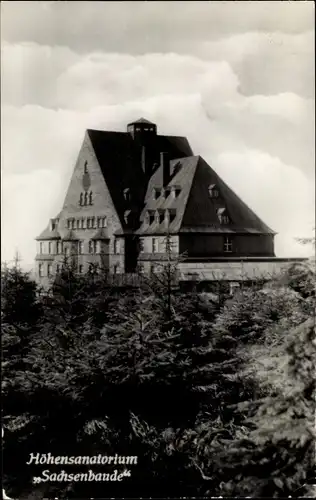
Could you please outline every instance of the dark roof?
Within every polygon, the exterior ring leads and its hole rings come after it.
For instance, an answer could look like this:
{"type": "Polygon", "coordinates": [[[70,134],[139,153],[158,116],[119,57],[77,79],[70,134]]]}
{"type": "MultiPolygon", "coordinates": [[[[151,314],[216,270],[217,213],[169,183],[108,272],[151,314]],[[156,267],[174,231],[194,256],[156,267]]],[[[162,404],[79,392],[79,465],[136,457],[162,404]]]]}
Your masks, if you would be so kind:
{"type": "Polygon", "coordinates": [[[225,231],[242,232],[258,234],[275,234],[226,184],[211,167],[207,164],[203,158],[199,157],[195,174],[185,212],[182,221],[181,232],[188,228],[203,227],[207,228],[214,227],[213,232],[225,231]],[[226,212],[230,219],[230,224],[223,226],[220,224],[217,211],[220,208],[226,208],[226,212]],[[208,186],[215,184],[219,194],[219,198],[213,198],[209,197],[208,186]]]}
{"type": "MultiPolygon", "coordinates": [[[[90,141],[121,223],[122,228],[116,231],[117,235],[134,233],[139,234],[166,234],[166,221],[156,221],[149,225],[145,223],[145,211],[174,211],[175,215],[168,228],[171,233],[185,232],[222,233],[275,234],[224,182],[212,168],[199,156],[194,156],[191,147],[185,137],[159,135],[152,133],[141,139],[134,139],[130,133],[93,130],[88,129],[85,140],[90,141]],[[170,162],[171,177],[167,186],[163,186],[163,167],[160,163],[162,152],[166,154],[170,162]],[[159,196],[156,200],[153,194],[154,188],[176,188],[180,190],[177,196],[159,196]],[[227,225],[220,224],[217,210],[225,208],[229,221],[227,225]],[[218,197],[210,197],[208,188],[215,188],[219,191],[218,197]],[[149,166],[150,173],[143,171],[142,162],[149,166]],[[125,222],[124,215],[128,210],[130,215],[129,220],[125,222]],[[127,188],[131,195],[125,199],[124,194],[127,188]]],[[[59,239],[60,235],[57,230],[51,231],[47,228],[37,239],[59,239]]],[[[64,239],[75,239],[70,230],[64,239]]],[[[147,120],[142,118],[133,123],[151,123],[147,120]]]]}
{"type": "Polygon", "coordinates": [[[53,232],[50,228],[50,226],[48,226],[37,238],[36,236],[36,240],[40,241],[41,240],[54,240],[61,239],[61,237],[57,229],[54,229],[53,232]]]}
{"type": "Polygon", "coordinates": [[[135,121],[129,123],[128,125],[143,123],[146,124],[155,125],[154,123],[142,117],[141,118],[135,121]]]}
{"type": "MultiPolygon", "coordinates": [[[[121,221],[122,226],[125,227],[124,214],[125,210],[129,209],[133,212],[139,214],[142,209],[147,188],[148,180],[141,167],[141,151],[129,133],[88,130],[87,132],[112,198],[113,202],[121,221]],[[124,197],[124,189],[130,188],[131,197],[131,201],[126,201],[124,197]]],[[[166,152],[171,160],[193,155],[190,145],[185,137],[155,135],[152,143],[148,149],[151,163],[159,165],[160,161],[160,152],[166,152]]]]}

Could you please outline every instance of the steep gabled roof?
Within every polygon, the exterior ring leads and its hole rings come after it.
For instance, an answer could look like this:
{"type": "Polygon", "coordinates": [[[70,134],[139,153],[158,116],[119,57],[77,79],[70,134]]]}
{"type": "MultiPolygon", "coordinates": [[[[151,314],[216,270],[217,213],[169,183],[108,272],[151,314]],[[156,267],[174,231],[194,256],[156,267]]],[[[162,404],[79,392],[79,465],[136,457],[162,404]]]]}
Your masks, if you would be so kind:
{"type": "MultiPolygon", "coordinates": [[[[125,132],[112,132],[93,130],[88,130],[87,132],[108,188],[116,210],[124,228],[124,214],[125,210],[129,209],[133,212],[139,212],[143,205],[147,187],[148,179],[141,168],[140,153],[139,147],[135,142],[130,134],[125,132]],[[124,189],[130,188],[131,194],[131,202],[126,203],[124,196],[124,189]]],[[[171,160],[176,158],[193,155],[190,145],[185,137],[169,136],[164,136],[156,135],[152,144],[150,152],[152,163],[160,164],[160,152],[167,152],[171,160]]]]}
{"type": "Polygon", "coordinates": [[[145,205],[140,217],[142,224],[140,228],[137,232],[139,234],[166,234],[166,227],[164,221],[160,224],[156,221],[148,227],[144,219],[147,211],[167,210],[175,211],[175,219],[170,223],[169,230],[172,234],[178,232],[181,226],[183,216],[185,211],[186,205],[190,192],[198,160],[198,156],[190,156],[186,158],[176,159],[170,162],[171,174],[176,166],[176,174],[172,176],[170,181],[165,188],[177,187],[180,191],[179,195],[175,198],[170,195],[166,198],[162,195],[157,199],[153,196],[154,188],[163,188],[163,170],[162,165],[158,168],[151,178],[149,182],[145,198],[145,205]]]}
{"type": "Polygon", "coordinates": [[[53,230],[50,229],[50,226],[48,226],[36,239],[37,241],[46,240],[56,240],[61,239],[61,237],[57,229],[56,228],[53,230]]]}
{"type": "Polygon", "coordinates": [[[205,232],[227,232],[231,231],[236,232],[243,232],[255,234],[275,234],[230,188],[205,161],[203,158],[199,157],[195,175],[184,215],[182,221],[181,232],[192,232],[198,228],[205,232]],[[219,221],[217,211],[220,208],[226,208],[231,223],[226,226],[221,225],[219,221]],[[215,185],[219,193],[219,198],[210,198],[208,189],[210,185],[215,185]]]}

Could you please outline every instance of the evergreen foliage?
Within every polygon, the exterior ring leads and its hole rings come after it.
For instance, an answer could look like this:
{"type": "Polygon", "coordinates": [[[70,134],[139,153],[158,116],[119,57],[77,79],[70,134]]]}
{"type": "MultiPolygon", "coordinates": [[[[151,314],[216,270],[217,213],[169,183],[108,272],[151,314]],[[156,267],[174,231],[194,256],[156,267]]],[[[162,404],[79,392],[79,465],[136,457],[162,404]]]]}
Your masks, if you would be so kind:
{"type": "Polygon", "coordinates": [[[5,490],[10,497],[24,498],[29,494],[62,498],[90,497],[187,496],[210,495],[282,496],[301,491],[312,461],[313,367],[313,309],[315,305],[311,268],[290,269],[283,277],[259,288],[241,290],[223,304],[208,303],[195,291],[182,294],[177,282],[177,260],[170,257],[159,271],[144,281],[144,286],[125,290],[111,287],[103,274],[91,273],[81,277],[66,265],[48,295],[36,295],[36,285],[15,268],[2,290],[4,301],[2,316],[5,320],[3,331],[4,352],[3,403],[5,416],[4,467],[5,490]],[[31,452],[56,455],[109,455],[138,456],[138,464],[129,467],[133,475],[119,483],[31,483],[32,476],[38,476],[42,470],[80,472],[92,469],[96,472],[122,471],[126,466],[79,466],[26,465],[31,452]],[[28,341],[19,352],[20,363],[12,363],[14,349],[20,344],[21,326],[28,332],[28,341]],[[19,317],[18,299],[23,303],[19,317]],[[26,306],[32,314],[26,314],[26,306]]]}

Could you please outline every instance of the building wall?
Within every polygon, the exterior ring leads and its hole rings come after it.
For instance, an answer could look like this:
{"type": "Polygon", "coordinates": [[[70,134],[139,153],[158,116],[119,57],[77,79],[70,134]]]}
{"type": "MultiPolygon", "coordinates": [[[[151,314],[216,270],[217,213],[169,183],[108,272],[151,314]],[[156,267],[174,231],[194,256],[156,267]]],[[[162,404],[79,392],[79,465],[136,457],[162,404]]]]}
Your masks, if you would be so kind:
{"type": "Polygon", "coordinates": [[[181,254],[187,252],[188,256],[195,257],[222,256],[232,254],[238,256],[273,256],[274,254],[273,236],[267,235],[247,235],[199,234],[189,233],[191,234],[181,234],[179,238],[179,253],[181,254]],[[230,237],[232,242],[232,252],[224,252],[224,243],[226,235],[230,237]]]}
{"type": "MultiPolygon", "coordinates": [[[[106,230],[110,239],[108,244],[103,244],[103,256],[89,254],[88,249],[89,242],[94,236],[98,230],[96,227],[87,229],[72,229],[73,238],[83,241],[84,250],[82,255],[78,256],[78,264],[84,265],[85,271],[90,263],[94,263],[101,260],[108,265],[110,270],[113,271],[115,265],[119,265],[121,272],[124,272],[124,239],[120,238],[120,246],[119,253],[115,255],[114,242],[115,238],[114,233],[122,228],[119,218],[115,209],[109,192],[89,138],[88,134],[86,133],[71,179],[66,195],[62,211],[59,216],[58,232],[64,237],[69,232],[66,220],[71,218],[106,217],[107,223],[106,230]],[[85,166],[86,161],[89,180],[86,185],[86,190],[92,193],[92,205],[80,206],[79,202],[80,198],[80,193],[84,193],[83,179],[85,166]]],[[[39,262],[44,263],[44,270],[47,257],[49,241],[43,241],[44,256],[42,261],[39,249],[41,242],[37,242],[38,253],[37,258],[37,271],[39,262]]],[[[56,255],[56,242],[52,241],[52,257],[56,259],[55,267],[57,262],[64,258],[56,255]]],[[[37,276],[40,282],[46,283],[47,279],[40,279],[37,272],[37,276]]],[[[65,242],[63,246],[67,247],[69,243],[65,242]]]]}

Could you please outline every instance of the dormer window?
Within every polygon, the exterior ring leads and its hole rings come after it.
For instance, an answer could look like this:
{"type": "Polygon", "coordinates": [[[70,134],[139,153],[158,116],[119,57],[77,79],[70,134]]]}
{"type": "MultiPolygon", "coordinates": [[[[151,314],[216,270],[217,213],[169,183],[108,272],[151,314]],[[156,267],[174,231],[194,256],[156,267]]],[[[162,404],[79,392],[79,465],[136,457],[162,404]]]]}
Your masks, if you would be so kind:
{"type": "Polygon", "coordinates": [[[181,188],[177,186],[175,186],[174,189],[174,197],[176,198],[180,195],[181,191],[181,188]]]}
{"type": "Polygon", "coordinates": [[[88,172],[88,163],[89,162],[85,161],[84,168],[84,173],[87,174],[88,172]]]}
{"type": "Polygon", "coordinates": [[[167,215],[167,219],[169,222],[170,225],[175,219],[176,217],[176,210],[171,209],[171,210],[169,209],[166,214],[167,215]]]}
{"type": "Polygon", "coordinates": [[[155,220],[155,212],[153,211],[148,211],[146,217],[147,220],[149,225],[153,224],[155,220]]]}
{"type": "Polygon", "coordinates": [[[125,201],[130,201],[131,196],[130,194],[130,190],[131,189],[127,188],[125,189],[124,189],[123,193],[125,201]]]}
{"type": "Polygon", "coordinates": [[[167,199],[171,192],[171,189],[172,188],[168,187],[164,189],[165,197],[167,199]]]}
{"type": "Polygon", "coordinates": [[[139,239],[139,245],[138,243],[139,249],[139,251],[142,252],[144,251],[144,239],[142,238],[139,239]]]}
{"type": "Polygon", "coordinates": [[[158,213],[158,220],[159,224],[162,224],[164,222],[165,216],[165,212],[161,210],[159,210],[158,213]]]}
{"type": "Polygon", "coordinates": [[[229,216],[227,214],[226,208],[220,208],[217,210],[217,214],[220,224],[229,224],[230,222],[229,216]]]}
{"type": "Polygon", "coordinates": [[[209,197],[212,198],[218,198],[219,196],[219,192],[215,184],[211,184],[208,189],[209,191],[209,197]]]}
{"type": "Polygon", "coordinates": [[[128,224],[130,220],[130,218],[131,210],[126,210],[124,213],[124,220],[126,224],[128,224]]]}
{"type": "Polygon", "coordinates": [[[161,193],[161,189],[159,188],[154,188],[154,193],[153,191],[154,197],[154,199],[158,199],[160,197],[161,193]]]}

